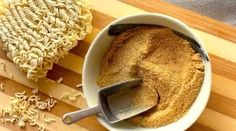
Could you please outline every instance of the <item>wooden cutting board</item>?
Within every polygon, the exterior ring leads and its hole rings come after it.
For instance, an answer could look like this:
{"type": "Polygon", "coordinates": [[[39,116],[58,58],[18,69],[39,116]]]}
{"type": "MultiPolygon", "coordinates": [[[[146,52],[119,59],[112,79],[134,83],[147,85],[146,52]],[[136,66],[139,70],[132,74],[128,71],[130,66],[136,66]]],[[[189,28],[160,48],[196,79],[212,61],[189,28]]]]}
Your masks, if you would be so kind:
{"type": "MultiPolygon", "coordinates": [[[[46,130],[57,131],[68,131],[72,130],[85,131],[107,131],[96,119],[95,116],[90,117],[80,121],[75,124],[68,126],[64,125],[61,121],[61,118],[64,113],[84,108],[87,106],[84,98],[80,97],[75,103],[67,100],[59,100],[63,92],[68,92],[72,90],[76,92],[80,92],[83,90],[75,86],[81,83],[81,72],[83,65],[84,57],[88,49],[90,44],[98,32],[105,26],[117,18],[131,14],[140,13],[153,12],[167,14],[177,18],[181,20],[191,27],[194,32],[202,39],[209,53],[212,64],[213,71],[212,88],[211,96],[207,107],[195,124],[194,124],[187,130],[217,130],[236,131],[236,27],[234,27],[198,14],[175,6],[168,3],[157,0],[123,0],[119,1],[111,0],[92,0],[93,25],[93,32],[83,41],[79,41],[78,46],[71,50],[69,54],[57,64],[54,65],[53,70],[49,71],[47,77],[39,82],[35,83],[27,80],[22,72],[20,72],[14,64],[8,60],[4,51],[0,48],[0,61],[4,61],[7,65],[7,71],[5,72],[0,69],[0,83],[4,83],[5,87],[5,91],[0,93],[0,107],[7,106],[11,96],[14,96],[15,93],[25,91],[30,95],[32,88],[39,87],[40,92],[39,95],[44,98],[51,96],[58,100],[58,103],[48,115],[56,119],[56,122],[49,125],[45,124],[46,130]],[[56,80],[60,77],[64,78],[62,84],[58,84],[50,80],[56,80]],[[9,74],[14,73],[14,77],[12,80],[9,74]]],[[[0,122],[0,130],[3,131],[7,130],[22,131],[26,130],[31,131],[37,130],[37,128],[27,125],[25,129],[19,129],[16,125],[8,124],[4,124],[0,122]]]]}

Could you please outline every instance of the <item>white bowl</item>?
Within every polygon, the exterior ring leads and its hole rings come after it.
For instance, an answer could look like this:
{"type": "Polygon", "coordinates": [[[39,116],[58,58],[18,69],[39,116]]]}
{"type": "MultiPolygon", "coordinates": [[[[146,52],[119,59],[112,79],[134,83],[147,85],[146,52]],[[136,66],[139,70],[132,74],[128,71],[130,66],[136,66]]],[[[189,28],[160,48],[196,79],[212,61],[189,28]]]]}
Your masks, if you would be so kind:
{"type": "MultiPolygon", "coordinates": [[[[167,131],[178,130],[184,130],[191,126],[198,118],[203,111],[207,104],[209,97],[211,89],[211,65],[209,61],[204,61],[205,69],[204,80],[201,88],[199,94],[187,113],[183,117],[177,121],[169,124],[165,126],[157,127],[159,128],[147,128],[130,125],[130,124],[124,121],[116,124],[110,124],[106,122],[105,118],[98,116],[98,119],[102,125],[103,125],[108,129],[112,131],[132,131],[130,130],[140,131],[169,130],[167,131]]],[[[101,61],[105,53],[109,47],[113,37],[108,35],[109,24],[98,34],[92,43],[85,58],[84,64],[82,81],[84,94],[89,106],[96,105],[98,101],[97,92],[99,88],[96,82],[96,80],[99,74],[101,61]]],[[[182,22],[172,17],[161,14],[148,13],[142,14],[133,15],[117,19],[117,20],[113,21],[110,25],[118,24],[131,23],[154,24],[168,27],[174,30],[186,35],[195,40],[199,43],[203,51],[206,55],[208,57],[207,53],[204,46],[202,42],[193,32],[189,27],[182,22]]]]}

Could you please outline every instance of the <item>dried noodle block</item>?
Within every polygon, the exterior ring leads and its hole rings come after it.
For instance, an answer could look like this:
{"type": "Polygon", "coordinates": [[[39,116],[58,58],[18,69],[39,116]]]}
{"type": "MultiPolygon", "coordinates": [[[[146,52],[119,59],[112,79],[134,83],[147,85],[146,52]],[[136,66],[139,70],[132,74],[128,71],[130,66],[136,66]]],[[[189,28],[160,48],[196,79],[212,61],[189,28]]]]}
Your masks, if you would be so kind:
{"type": "Polygon", "coordinates": [[[53,63],[57,63],[59,59],[65,56],[69,51],[71,49],[77,45],[77,40],[83,40],[87,34],[91,32],[92,25],[91,27],[92,14],[91,16],[89,1],[87,0],[62,0],[58,1],[50,0],[8,0],[4,5],[2,0],[0,6],[0,40],[3,44],[3,48],[7,53],[7,55],[22,71],[27,73],[27,78],[35,80],[46,76],[48,70],[52,69],[53,63]]]}

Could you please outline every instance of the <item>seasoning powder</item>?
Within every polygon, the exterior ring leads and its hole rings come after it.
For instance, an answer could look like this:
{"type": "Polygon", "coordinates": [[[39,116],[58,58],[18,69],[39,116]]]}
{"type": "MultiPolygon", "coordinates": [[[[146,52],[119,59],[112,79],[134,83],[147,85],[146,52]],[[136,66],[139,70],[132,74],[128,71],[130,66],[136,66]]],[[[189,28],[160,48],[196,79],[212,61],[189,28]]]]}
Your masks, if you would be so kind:
{"type": "Polygon", "coordinates": [[[121,81],[139,77],[143,78],[143,83],[139,86],[134,88],[136,93],[132,96],[137,103],[142,102],[149,102],[151,98],[146,96],[153,96],[153,99],[157,99],[157,103],[155,107],[147,111],[128,120],[131,124],[147,127],[159,127],[175,121],[182,117],[186,113],[197,96],[203,81],[204,73],[204,67],[200,55],[194,51],[188,41],[174,34],[171,29],[152,26],[143,26],[128,30],[115,37],[112,42],[110,47],[105,55],[101,65],[101,71],[97,82],[101,87],[121,81]]]}

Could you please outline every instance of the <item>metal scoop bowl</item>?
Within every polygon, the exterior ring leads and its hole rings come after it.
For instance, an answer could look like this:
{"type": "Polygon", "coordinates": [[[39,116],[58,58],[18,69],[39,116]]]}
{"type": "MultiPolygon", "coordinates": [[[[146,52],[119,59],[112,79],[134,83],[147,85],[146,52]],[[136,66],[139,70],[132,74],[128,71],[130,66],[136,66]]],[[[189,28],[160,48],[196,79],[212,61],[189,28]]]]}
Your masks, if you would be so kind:
{"type": "Polygon", "coordinates": [[[139,114],[144,112],[150,109],[156,105],[143,106],[145,105],[134,105],[132,99],[129,97],[131,97],[130,92],[132,89],[132,87],[139,85],[142,81],[142,79],[138,78],[137,79],[133,79],[126,81],[120,82],[103,88],[98,91],[98,105],[85,109],[73,112],[67,113],[63,116],[62,121],[66,124],[71,124],[89,116],[100,113],[109,123],[115,123],[121,121],[139,114]]]}

